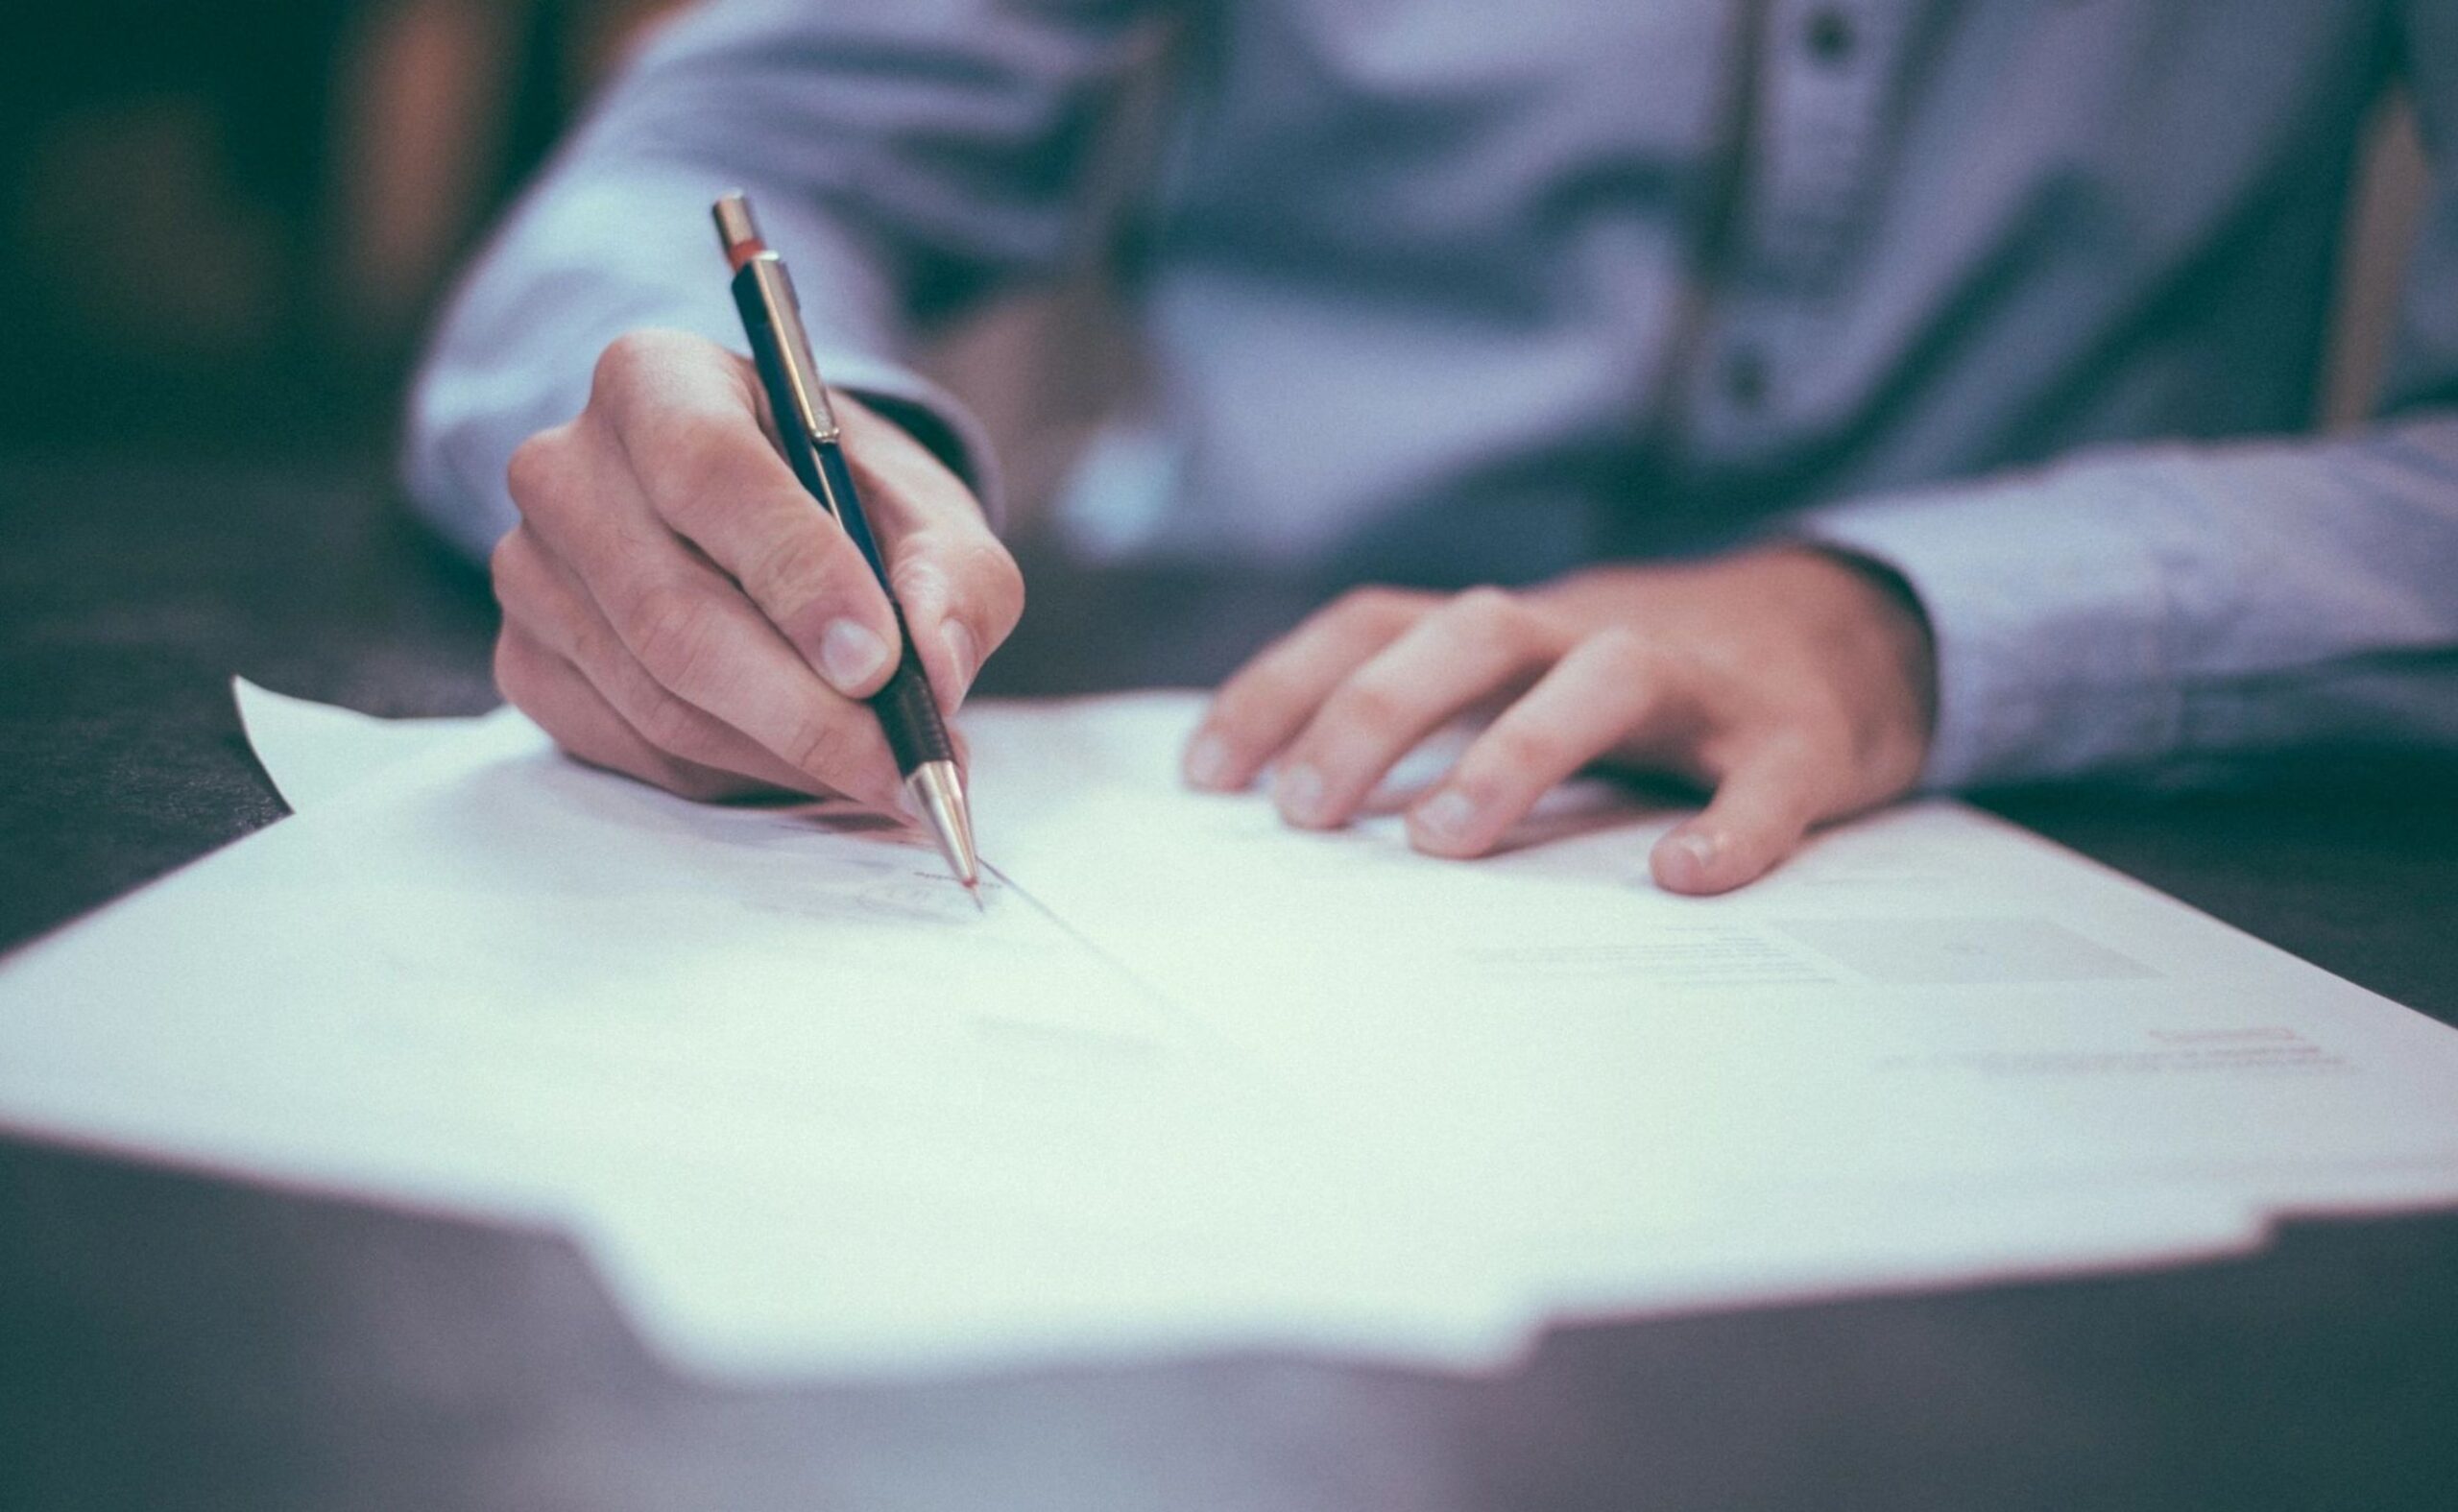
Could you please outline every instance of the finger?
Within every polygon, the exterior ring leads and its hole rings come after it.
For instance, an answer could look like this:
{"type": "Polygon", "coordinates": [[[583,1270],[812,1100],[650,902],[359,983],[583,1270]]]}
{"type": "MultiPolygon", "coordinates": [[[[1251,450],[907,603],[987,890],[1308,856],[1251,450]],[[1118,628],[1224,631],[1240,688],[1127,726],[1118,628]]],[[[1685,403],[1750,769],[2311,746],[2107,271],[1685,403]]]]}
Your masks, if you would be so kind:
{"type": "Polygon", "coordinates": [[[611,770],[695,800],[710,801],[759,792],[762,784],[737,775],[696,765],[656,749],[629,726],[573,665],[553,654],[516,626],[508,625],[498,638],[494,665],[498,687],[569,755],[589,764],[611,770]]]}
{"type": "Polygon", "coordinates": [[[1495,588],[1478,588],[1456,596],[1423,616],[1333,689],[1279,760],[1273,793],[1284,816],[1293,824],[1326,828],[1344,823],[1389,769],[1437,728],[1474,706],[1532,677],[1557,653],[1562,635],[1517,598],[1495,588]]]}
{"type": "Polygon", "coordinates": [[[761,398],[747,364],[712,345],[679,333],[639,332],[611,343],[598,365],[592,396],[656,516],[729,575],[797,653],[839,692],[858,699],[878,690],[895,667],[899,642],[889,604],[871,567],[846,533],[800,482],[759,423],[761,398]]]}
{"type": "Polygon", "coordinates": [[[1445,780],[1412,806],[1407,821],[1410,840],[1418,849],[1436,855],[1469,857],[1488,852],[1549,790],[1609,752],[1684,719],[1695,698],[1684,670],[1646,642],[1623,632],[1608,632],[1582,640],[1473,740],[1445,780]]]}
{"type": "Polygon", "coordinates": [[[899,809],[901,783],[877,716],[866,705],[837,693],[815,676],[768,622],[717,574],[695,564],[680,562],[614,605],[599,604],[629,652],[664,688],[751,737],[792,768],[819,783],[885,812],[899,809]]]}
{"type": "Polygon", "coordinates": [[[1841,753],[1821,758],[1807,742],[1788,738],[1767,743],[1734,764],[1719,782],[1706,808],[1661,838],[1651,852],[1651,870],[1659,884],[1674,892],[1698,895],[1721,894],[1758,878],[1798,848],[1810,825],[1826,812],[1844,758],[1841,753]]]}
{"type": "Polygon", "coordinates": [[[1259,654],[1220,687],[1184,755],[1184,773],[1194,785],[1218,791],[1238,791],[1305,726],[1329,694],[1362,663],[1400,636],[1433,603],[1433,595],[1378,588],[1352,590],[1259,654]]]}
{"type": "Polygon", "coordinates": [[[515,492],[525,523],[574,576],[634,658],[667,691],[741,732],[797,771],[833,790],[888,812],[898,807],[900,786],[875,714],[829,686],[735,584],[663,524],[625,468],[601,465],[607,457],[586,416],[577,426],[533,438],[516,457],[515,492]]]}
{"type": "Polygon", "coordinates": [[[902,537],[889,548],[897,596],[928,680],[943,712],[952,715],[962,705],[987,658],[1000,647],[1019,622],[1024,602],[1024,583],[1011,556],[985,529],[934,529],[902,537]]]}
{"type": "Polygon", "coordinates": [[[669,692],[637,660],[575,578],[525,527],[516,527],[497,546],[492,566],[506,620],[551,654],[579,670],[601,698],[649,745],[690,765],[740,775],[769,789],[816,794],[828,790],[736,730],[669,692]]]}
{"type": "Polygon", "coordinates": [[[911,434],[848,396],[839,396],[838,413],[846,437],[845,457],[869,510],[916,651],[944,711],[952,713],[963,701],[985,660],[1011,636],[1025,607],[1025,585],[1012,556],[997,538],[970,489],[911,434]]]}

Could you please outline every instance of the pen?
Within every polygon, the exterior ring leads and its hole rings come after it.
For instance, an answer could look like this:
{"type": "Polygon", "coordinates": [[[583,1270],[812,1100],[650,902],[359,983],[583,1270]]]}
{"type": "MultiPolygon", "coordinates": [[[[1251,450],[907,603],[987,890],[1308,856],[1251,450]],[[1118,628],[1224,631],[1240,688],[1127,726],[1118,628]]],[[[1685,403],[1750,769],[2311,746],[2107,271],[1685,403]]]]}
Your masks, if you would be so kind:
{"type": "Polygon", "coordinates": [[[778,254],[764,245],[745,195],[735,190],[717,199],[711,211],[733,274],[732,291],[768,396],[783,452],[795,475],[857,547],[890,604],[898,629],[900,654],[894,674],[868,701],[878,717],[909,796],[930,828],[951,870],[979,905],[979,870],[964,781],[952,746],[843,455],[839,428],[808,342],[789,274],[778,254]]]}

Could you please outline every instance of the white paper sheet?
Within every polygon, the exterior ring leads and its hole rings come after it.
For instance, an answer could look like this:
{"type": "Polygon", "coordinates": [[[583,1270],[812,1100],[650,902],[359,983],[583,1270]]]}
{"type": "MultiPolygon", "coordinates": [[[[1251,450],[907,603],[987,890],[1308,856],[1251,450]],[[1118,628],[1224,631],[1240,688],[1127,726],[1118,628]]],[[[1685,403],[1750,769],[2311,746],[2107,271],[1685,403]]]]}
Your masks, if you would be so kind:
{"type": "Polygon", "coordinates": [[[1171,756],[1195,705],[1184,694],[971,712],[984,850],[1003,875],[979,919],[911,838],[818,804],[772,809],[694,806],[559,759],[517,714],[405,732],[242,689],[252,739],[301,813],[0,967],[0,1124],[325,1189],[566,1225],[583,1239],[649,1339],[685,1366],[732,1374],[905,1371],[1219,1347],[1296,1346],[1466,1366],[1507,1357],[1541,1321],[2178,1259],[2251,1245],[2276,1211],[2432,1202],[2458,1193],[2458,1036],[1999,823],[1950,804],[1908,809],[1826,836],[1774,879],[1725,900],[1675,900],[1646,882],[1646,843],[1666,821],[1572,791],[1549,807],[1550,841],[1471,867],[1411,856],[1387,820],[1329,839],[1283,831],[1261,802],[1179,791],[1171,756]]]}
{"type": "MultiPolygon", "coordinates": [[[[319,807],[386,769],[425,755],[481,723],[481,718],[385,719],[269,690],[235,677],[231,685],[241,722],[253,753],[288,806],[295,812],[319,807]]],[[[507,707],[485,718],[517,724],[518,712],[507,707]]]]}

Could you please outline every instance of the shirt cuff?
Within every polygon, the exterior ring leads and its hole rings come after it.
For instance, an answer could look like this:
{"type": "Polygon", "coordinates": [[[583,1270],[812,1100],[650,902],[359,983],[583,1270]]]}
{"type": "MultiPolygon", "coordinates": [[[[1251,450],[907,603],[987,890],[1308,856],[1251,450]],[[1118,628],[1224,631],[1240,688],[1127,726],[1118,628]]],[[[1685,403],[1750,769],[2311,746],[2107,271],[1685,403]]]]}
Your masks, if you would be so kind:
{"type": "Polygon", "coordinates": [[[2182,698],[2169,653],[2170,616],[2161,545],[2142,525],[2159,514],[2143,495],[2157,485],[2113,467],[2084,467],[2022,479],[1855,501],[1798,516],[1785,534],[1877,563],[1902,577],[1929,620],[1937,656],[1937,723],[1919,786],[1945,791],[2142,766],[2174,754],[2181,732],[2182,698]]]}

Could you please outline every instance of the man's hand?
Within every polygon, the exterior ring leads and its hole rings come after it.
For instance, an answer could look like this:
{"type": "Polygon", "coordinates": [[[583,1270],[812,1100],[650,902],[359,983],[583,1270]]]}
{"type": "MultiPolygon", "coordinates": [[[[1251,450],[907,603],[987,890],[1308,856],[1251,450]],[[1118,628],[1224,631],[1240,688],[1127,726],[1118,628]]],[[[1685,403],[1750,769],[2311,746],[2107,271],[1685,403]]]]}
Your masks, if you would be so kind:
{"type": "Polygon", "coordinates": [[[1413,804],[1407,819],[1411,844],[1432,854],[1469,858],[1488,852],[1547,790],[1592,763],[1672,774],[1714,790],[1704,810],[1669,832],[1652,851],[1652,873],[1668,890],[1722,893],[1756,878],[1793,851],[1812,825],[1883,804],[1909,790],[1924,760],[1934,715],[1934,655],[1925,622],[1907,593],[1874,570],[1812,549],[1780,547],[1699,564],[1597,568],[1522,594],[1482,588],[1453,596],[1368,588],[1343,597],[1258,656],[1223,686],[1186,754],[1187,778],[1197,786],[1235,791],[1275,762],[1274,798],[1289,823],[1317,828],[1342,825],[1403,755],[1457,717],[1499,708],[1447,776],[1413,804]]]}
{"type": "MultiPolygon", "coordinates": [[[[774,788],[843,794],[886,810],[899,806],[899,780],[876,718],[860,701],[885,684],[898,655],[894,614],[855,545],[797,481],[770,438],[757,373],[747,361],[693,335],[639,331],[612,343],[598,363],[588,406],[575,420],[530,438],[512,458],[508,480],[522,519],[494,551],[492,570],[504,615],[494,664],[500,688],[575,756],[697,798],[774,788]]],[[[1016,623],[1024,602],[1021,577],[966,487],[902,429],[842,395],[834,396],[846,449],[931,685],[951,709],[1016,623]]]]}

